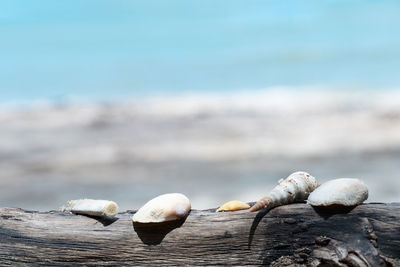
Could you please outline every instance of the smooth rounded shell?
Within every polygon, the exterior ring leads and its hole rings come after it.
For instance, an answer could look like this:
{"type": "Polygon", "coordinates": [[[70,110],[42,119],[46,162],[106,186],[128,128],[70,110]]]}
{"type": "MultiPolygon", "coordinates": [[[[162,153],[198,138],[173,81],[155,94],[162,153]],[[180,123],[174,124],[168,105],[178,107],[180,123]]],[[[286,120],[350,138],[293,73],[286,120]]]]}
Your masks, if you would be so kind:
{"type": "Polygon", "coordinates": [[[219,208],[218,208],[217,212],[221,212],[234,211],[246,209],[250,208],[250,206],[248,204],[241,201],[234,200],[226,203],[219,208]]]}
{"type": "Polygon", "coordinates": [[[133,215],[132,220],[139,223],[156,223],[168,221],[177,220],[185,217],[189,212],[191,208],[190,202],[188,198],[182,194],[178,193],[167,194],[161,195],[149,201],[133,215]]]}
{"type": "Polygon", "coordinates": [[[312,192],[308,198],[307,203],[316,206],[328,206],[335,205],[350,206],[354,206],[360,204],[368,198],[368,188],[363,182],[358,179],[348,178],[341,178],[339,179],[331,180],[323,184],[312,192]]]}

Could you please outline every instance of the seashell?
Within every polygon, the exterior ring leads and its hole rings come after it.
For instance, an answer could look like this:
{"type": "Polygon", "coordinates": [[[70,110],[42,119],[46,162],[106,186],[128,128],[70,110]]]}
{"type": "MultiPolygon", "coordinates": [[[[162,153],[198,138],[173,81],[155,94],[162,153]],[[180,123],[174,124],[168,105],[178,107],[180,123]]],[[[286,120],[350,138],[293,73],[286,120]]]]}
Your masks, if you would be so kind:
{"type": "Polygon", "coordinates": [[[149,201],[134,214],[132,218],[133,222],[142,223],[157,223],[169,221],[178,220],[183,218],[187,216],[190,211],[191,207],[190,201],[187,197],[182,194],[178,193],[170,193],[161,195],[149,201]]]}
{"type": "Polygon", "coordinates": [[[250,206],[246,203],[241,201],[233,200],[234,201],[230,201],[224,204],[216,210],[218,211],[216,212],[225,212],[241,210],[250,208],[250,206]]]}
{"type": "Polygon", "coordinates": [[[347,206],[354,206],[360,204],[368,198],[368,189],[364,182],[358,179],[350,178],[342,178],[338,179],[331,180],[323,184],[310,194],[307,203],[313,206],[330,206],[334,205],[347,206]]]}
{"type": "Polygon", "coordinates": [[[81,199],[77,200],[72,200],[68,201],[66,205],[62,209],[62,211],[69,211],[76,214],[82,214],[94,216],[101,216],[114,217],[118,212],[118,206],[115,202],[106,200],[81,199]]]}
{"type": "Polygon", "coordinates": [[[291,203],[304,201],[308,198],[309,194],[317,188],[318,184],[315,178],[309,174],[305,172],[295,172],[286,178],[285,180],[281,179],[276,187],[265,197],[258,201],[255,205],[250,208],[249,212],[253,212],[265,208],[273,208],[278,206],[287,204],[291,203]]]}

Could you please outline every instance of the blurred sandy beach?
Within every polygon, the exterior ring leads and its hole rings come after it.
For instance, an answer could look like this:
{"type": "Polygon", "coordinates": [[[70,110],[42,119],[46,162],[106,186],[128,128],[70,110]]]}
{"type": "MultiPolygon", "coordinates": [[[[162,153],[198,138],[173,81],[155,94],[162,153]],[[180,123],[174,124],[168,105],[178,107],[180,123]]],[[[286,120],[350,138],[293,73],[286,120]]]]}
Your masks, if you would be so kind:
{"type": "Polygon", "coordinates": [[[83,198],[111,199],[119,203],[121,210],[138,208],[151,198],[163,193],[182,192],[190,198],[195,209],[216,207],[228,200],[256,201],[272,188],[278,180],[297,170],[308,171],[321,182],[340,177],[354,177],[363,179],[370,188],[369,202],[390,202],[400,200],[400,91],[347,92],[333,91],[295,90],[291,88],[273,88],[268,90],[227,93],[205,93],[135,99],[99,104],[91,103],[43,104],[20,108],[1,107],[0,112],[0,185],[2,189],[0,196],[0,206],[18,207],[40,210],[50,210],[57,209],[70,199],[83,198]]]}

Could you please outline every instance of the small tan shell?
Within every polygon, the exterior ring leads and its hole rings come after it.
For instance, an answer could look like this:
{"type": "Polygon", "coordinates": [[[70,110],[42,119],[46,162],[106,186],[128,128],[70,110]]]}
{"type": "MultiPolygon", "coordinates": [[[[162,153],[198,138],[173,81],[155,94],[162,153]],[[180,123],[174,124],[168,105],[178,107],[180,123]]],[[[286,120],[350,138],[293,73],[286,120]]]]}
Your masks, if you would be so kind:
{"type": "Polygon", "coordinates": [[[235,200],[231,201],[230,201],[224,204],[216,210],[218,211],[216,212],[226,212],[233,211],[242,210],[250,208],[250,206],[246,203],[241,201],[235,200]]]}

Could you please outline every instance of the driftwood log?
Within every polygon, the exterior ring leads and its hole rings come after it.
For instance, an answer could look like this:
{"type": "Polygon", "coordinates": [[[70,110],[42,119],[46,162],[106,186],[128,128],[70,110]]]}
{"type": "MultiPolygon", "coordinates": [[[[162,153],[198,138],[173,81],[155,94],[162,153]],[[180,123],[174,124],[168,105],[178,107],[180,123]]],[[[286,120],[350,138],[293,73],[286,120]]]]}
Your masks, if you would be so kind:
{"type": "Polygon", "coordinates": [[[55,212],[34,212],[11,208],[0,209],[0,265],[133,265],[137,266],[148,265],[152,266],[165,265],[241,265],[302,266],[400,266],[400,203],[384,204],[372,203],[362,205],[352,209],[333,212],[329,211],[317,210],[306,204],[294,204],[256,213],[247,213],[243,211],[227,213],[216,213],[215,210],[192,211],[186,220],[162,225],[133,225],[131,219],[133,211],[118,214],[117,218],[99,218],[55,212]]]}

